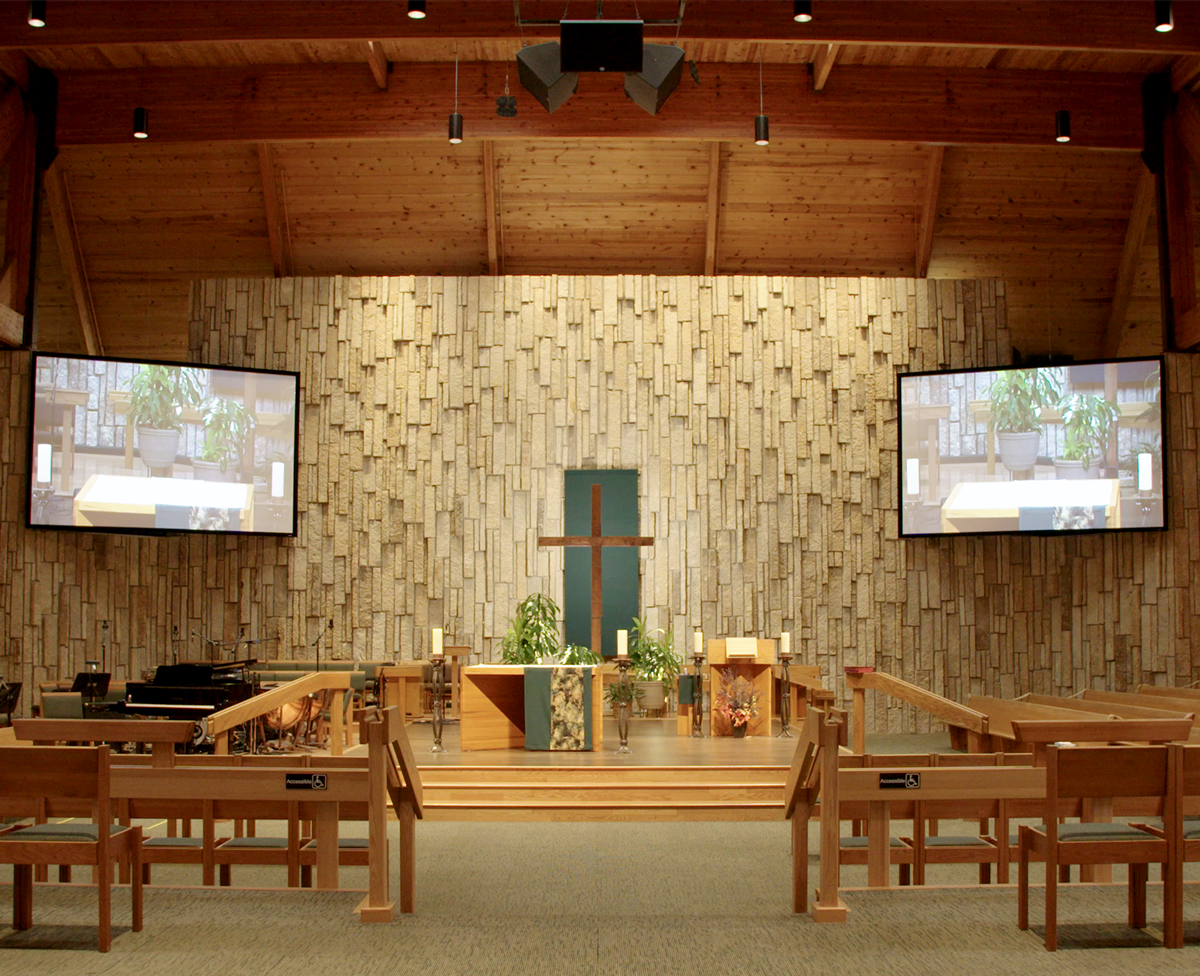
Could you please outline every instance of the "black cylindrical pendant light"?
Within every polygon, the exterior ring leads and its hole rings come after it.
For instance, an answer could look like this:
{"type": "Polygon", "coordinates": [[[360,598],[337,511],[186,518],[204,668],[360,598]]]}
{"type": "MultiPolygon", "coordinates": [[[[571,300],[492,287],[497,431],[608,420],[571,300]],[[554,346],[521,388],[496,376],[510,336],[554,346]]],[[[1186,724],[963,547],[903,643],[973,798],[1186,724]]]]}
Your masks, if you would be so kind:
{"type": "Polygon", "coordinates": [[[1070,123],[1070,114],[1068,110],[1059,110],[1056,114],[1056,141],[1059,143],[1065,143],[1070,142],[1071,138],[1070,123]]]}
{"type": "Polygon", "coordinates": [[[793,18],[795,22],[806,23],[812,21],[812,4],[811,0],[794,0],[794,14],[793,18]]]}
{"type": "Polygon", "coordinates": [[[461,114],[455,112],[449,115],[449,142],[452,144],[460,144],[463,140],[463,118],[461,114]]]}
{"type": "Polygon", "coordinates": [[[767,116],[764,112],[763,105],[762,60],[760,54],[760,112],[755,119],[755,145],[764,146],[769,144],[769,121],[767,116]]]}
{"type": "Polygon", "coordinates": [[[1171,0],[1156,0],[1155,5],[1155,31],[1163,33],[1173,31],[1173,13],[1171,0]]]}
{"type": "Polygon", "coordinates": [[[134,138],[139,139],[148,139],[148,109],[144,107],[137,107],[134,112],[133,133],[134,138]]]}
{"type": "Polygon", "coordinates": [[[46,18],[47,4],[46,0],[30,0],[27,13],[27,22],[30,27],[40,28],[46,26],[46,18]]]}
{"type": "Polygon", "coordinates": [[[426,4],[425,0],[408,0],[407,9],[407,16],[412,19],[424,19],[426,15],[426,4]]]}

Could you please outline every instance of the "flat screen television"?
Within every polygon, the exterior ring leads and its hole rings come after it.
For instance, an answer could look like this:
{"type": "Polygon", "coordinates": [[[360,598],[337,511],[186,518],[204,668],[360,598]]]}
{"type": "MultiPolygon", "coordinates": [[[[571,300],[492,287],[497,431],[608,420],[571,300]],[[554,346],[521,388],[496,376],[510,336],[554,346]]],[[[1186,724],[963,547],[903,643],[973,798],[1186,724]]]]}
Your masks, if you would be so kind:
{"type": "Polygon", "coordinates": [[[1166,527],[1166,488],[1162,358],[1145,358],[1019,368],[947,370],[898,375],[900,536],[904,537],[983,533],[1046,533],[1162,529],[1166,527]]]}
{"type": "Polygon", "coordinates": [[[27,523],[30,527],[153,534],[192,532],[295,536],[296,532],[296,463],[299,409],[299,373],[293,372],[34,352],[32,362],[27,523]]]}

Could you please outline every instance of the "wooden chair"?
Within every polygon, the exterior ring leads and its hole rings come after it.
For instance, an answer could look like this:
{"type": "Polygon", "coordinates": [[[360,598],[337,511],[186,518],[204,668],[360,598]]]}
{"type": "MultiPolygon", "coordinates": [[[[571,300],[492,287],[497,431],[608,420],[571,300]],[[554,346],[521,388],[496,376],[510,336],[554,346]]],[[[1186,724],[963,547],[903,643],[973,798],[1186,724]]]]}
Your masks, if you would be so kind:
{"type": "Polygon", "coordinates": [[[1107,822],[1061,824],[1057,821],[1064,804],[1091,799],[1093,815],[1110,821],[1113,798],[1157,799],[1164,808],[1167,804],[1169,786],[1167,746],[1061,748],[1050,744],[1046,749],[1046,796],[1041,827],[1020,826],[1018,853],[1018,928],[1028,929],[1029,860],[1038,855],[1045,861],[1045,948],[1050,951],[1057,950],[1058,936],[1057,918],[1058,866],[1065,864],[1094,865],[1120,863],[1128,864],[1128,921],[1131,928],[1146,927],[1146,886],[1149,863],[1163,864],[1164,877],[1173,878],[1177,868],[1170,865],[1173,843],[1136,826],[1107,822]]]}
{"type": "Polygon", "coordinates": [[[132,931],[142,930],[142,828],[113,825],[110,792],[109,748],[105,747],[11,747],[0,750],[0,811],[34,811],[34,818],[44,821],[47,808],[57,799],[72,803],[91,801],[93,824],[37,824],[0,829],[0,863],[13,864],[13,928],[24,931],[32,926],[33,869],[35,865],[66,864],[94,865],[99,893],[98,949],[103,952],[110,950],[112,866],[126,859],[132,864],[132,931]]]}

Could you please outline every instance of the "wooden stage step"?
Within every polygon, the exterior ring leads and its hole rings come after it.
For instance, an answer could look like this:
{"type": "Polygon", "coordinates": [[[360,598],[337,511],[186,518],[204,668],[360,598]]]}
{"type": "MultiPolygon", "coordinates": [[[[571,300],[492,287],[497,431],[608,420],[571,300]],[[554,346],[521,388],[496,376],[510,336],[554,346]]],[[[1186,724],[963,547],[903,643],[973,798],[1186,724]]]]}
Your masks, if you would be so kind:
{"type": "Polygon", "coordinates": [[[691,766],[672,767],[650,766],[611,767],[583,766],[444,766],[420,768],[426,820],[533,821],[598,820],[630,821],[647,820],[766,820],[783,819],[783,787],[788,772],[785,766],[691,766]]]}

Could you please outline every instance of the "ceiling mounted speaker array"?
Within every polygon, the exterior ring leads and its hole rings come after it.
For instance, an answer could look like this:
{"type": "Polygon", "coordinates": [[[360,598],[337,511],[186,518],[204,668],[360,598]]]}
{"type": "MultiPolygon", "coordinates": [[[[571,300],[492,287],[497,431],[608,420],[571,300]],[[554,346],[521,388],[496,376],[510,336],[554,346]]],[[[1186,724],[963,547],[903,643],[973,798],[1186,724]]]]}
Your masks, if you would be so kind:
{"type": "Polygon", "coordinates": [[[646,44],[643,48],[643,70],[639,73],[626,73],[625,94],[636,104],[651,114],[656,114],[677,86],[681,78],[685,51],[676,46],[646,44]]]}
{"type": "Polygon", "coordinates": [[[574,72],[562,72],[560,58],[560,45],[554,41],[522,48],[517,55],[518,77],[522,85],[552,114],[578,89],[578,74],[574,72]]]}

